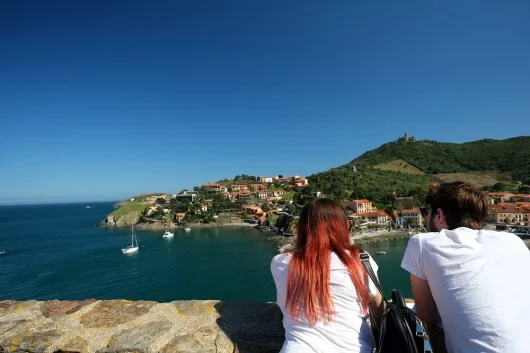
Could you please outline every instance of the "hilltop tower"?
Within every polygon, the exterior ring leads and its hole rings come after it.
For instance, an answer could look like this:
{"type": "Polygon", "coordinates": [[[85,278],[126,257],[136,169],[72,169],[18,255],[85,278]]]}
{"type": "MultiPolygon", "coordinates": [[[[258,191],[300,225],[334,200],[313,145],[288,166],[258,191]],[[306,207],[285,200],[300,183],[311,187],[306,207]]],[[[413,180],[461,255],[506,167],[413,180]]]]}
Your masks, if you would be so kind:
{"type": "Polygon", "coordinates": [[[403,137],[398,138],[398,142],[415,142],[416,140],[414,136],[409,136],[408,133],[405,133],[403,137]]]}

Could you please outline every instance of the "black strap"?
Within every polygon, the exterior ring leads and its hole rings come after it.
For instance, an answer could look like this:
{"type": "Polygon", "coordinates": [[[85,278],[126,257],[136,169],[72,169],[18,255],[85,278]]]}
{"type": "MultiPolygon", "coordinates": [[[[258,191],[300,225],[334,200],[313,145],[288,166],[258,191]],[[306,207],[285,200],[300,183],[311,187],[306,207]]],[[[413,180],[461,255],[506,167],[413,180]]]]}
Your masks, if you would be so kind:
{"type": "Polygon", "coordinates": [[[362,249],[360,249],[360,258],[362,263],[370,278],[382,296],[383,300],[387,303],[384,293],[376,276],[369,261],[370,257],[367,252],[366,252],[362,249]]]}

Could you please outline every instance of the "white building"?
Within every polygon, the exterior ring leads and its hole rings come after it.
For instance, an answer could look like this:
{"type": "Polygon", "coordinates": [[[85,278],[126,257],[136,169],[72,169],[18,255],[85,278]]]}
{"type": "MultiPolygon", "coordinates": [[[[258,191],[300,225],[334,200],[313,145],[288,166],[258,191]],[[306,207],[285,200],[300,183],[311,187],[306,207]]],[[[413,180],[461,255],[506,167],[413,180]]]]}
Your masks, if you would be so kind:
{"type": "Polygon", "coordinates": [[[412,225],[419,227],[423,227],[423,218],[420,211],[417,209],[405,209],[407,210],[402,210],[400,213],[400,217],[396,219],[396,223],[398,226],[405,227],[412,225]]]}
{"type": "Polygon", "coordinates": [[[347,205],[347,207],[351,209],[355,213],[363,213],[372,212],[373,210],[373,205],[371,201],[364,199],[360,200],[354,200],[347,205]]]}

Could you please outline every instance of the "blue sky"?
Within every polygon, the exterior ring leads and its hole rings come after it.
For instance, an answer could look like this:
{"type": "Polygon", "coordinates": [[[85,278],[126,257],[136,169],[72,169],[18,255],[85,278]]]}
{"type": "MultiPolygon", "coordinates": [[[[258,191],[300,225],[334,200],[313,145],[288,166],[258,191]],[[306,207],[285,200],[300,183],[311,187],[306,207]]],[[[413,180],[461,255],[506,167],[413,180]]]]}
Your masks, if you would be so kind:
{"type": "Polygon", "coordinates": [[[423,1],[110,1],[0,1],[0,203],[18,203],[113,200],[148,191],[176,192],[181,189],[243,173],[257,175],[295,174],[307,175],[337,166],[406,132],[417,137],[459,143],[484,138],[504,138],[527,134],[530,105],[530,2],[524,1],[423,1]]]}

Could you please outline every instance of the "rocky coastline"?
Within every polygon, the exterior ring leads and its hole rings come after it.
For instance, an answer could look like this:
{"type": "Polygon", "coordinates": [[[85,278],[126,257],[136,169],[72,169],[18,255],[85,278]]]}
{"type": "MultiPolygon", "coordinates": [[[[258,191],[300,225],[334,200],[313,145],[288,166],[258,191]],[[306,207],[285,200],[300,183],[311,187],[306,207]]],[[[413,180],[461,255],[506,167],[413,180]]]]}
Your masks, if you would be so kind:
{"type": "Polygon", "coordinates": [[[185,223],[180,225],[172,222],[163,221],[143,222],[139,222],[133,223],[132,221],[126,222],[109,222],[105,220],[95,225],[96,227],[119,228],[125,228],[134,225],[135,229],[140,230],[151,230],[156,231],[160,230],[186,228],[184,227],[197,228],[204,228],[227,227],[232,227],[251,228],[257,226],[254,224],[243,222],[223,222],[201,223],[185,223]]]}

